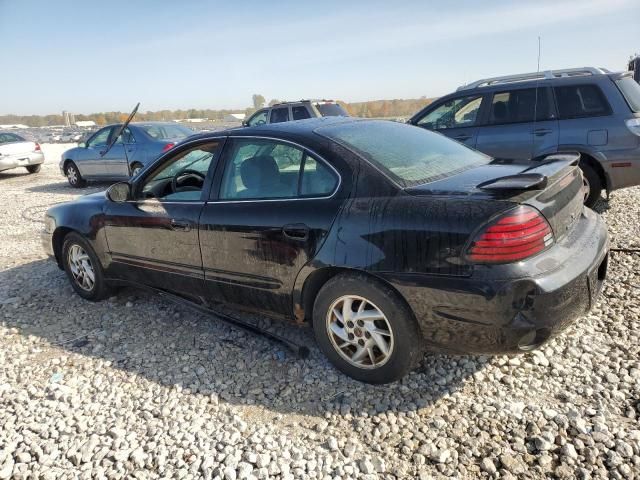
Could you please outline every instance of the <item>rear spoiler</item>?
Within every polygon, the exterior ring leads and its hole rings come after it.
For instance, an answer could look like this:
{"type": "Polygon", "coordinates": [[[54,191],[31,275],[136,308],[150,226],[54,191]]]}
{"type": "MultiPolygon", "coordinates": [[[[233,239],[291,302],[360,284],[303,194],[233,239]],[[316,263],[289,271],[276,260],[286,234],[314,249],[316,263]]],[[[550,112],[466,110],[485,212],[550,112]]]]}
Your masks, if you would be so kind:
{"type": "Polygon", "coordinates": [[[546,156],[532,162],[533,164],[518,174],[501,177],[484,182],[478,185],[477,188],[485,190],[542,190],[546,188],[548,183],[548,178],[545,174],[531,172],[550,164],[562,162],[565,165],[559,165],[554,170],[556,172],[568,166],[577,166],[580,159],[580,153],[558,153],[546,156]]]}

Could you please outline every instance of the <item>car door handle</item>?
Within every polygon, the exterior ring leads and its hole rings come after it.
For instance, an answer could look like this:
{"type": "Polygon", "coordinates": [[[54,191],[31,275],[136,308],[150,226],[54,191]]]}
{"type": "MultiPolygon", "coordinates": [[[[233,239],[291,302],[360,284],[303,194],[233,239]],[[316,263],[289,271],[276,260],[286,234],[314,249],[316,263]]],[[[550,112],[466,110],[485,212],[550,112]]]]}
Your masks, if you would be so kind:
{"type": "Polygon", "coordinates": [[[290,224],[283,226],[282,231],[285,237],[289,238],[293,240],[302,241],[306,241],[309,236],[309,228],[306,224],[298,223],[296,224],[290,224]]]}
{"type": "Polygon", "coordinates": [[[537,129],[532,131],[531,133],[538,136],[542,136],[547,134],[552,133],[552,131],[551,129],[541,128],[542,129],[537,129]]]}
{"type": "Polygon", "coordinates": [[[465,134],[461,134],[461,135],[451,137],[457,140],[464,141],[471,139],[471,135],[465,134]]]}
{"type": "Polygon", "coordinates": [[[193,225],[191,221],[185,220],[180,220],[172,219],[170,223],[171,227],[172,230],[181,231],[187,232],[190,231],[193,225]]]}

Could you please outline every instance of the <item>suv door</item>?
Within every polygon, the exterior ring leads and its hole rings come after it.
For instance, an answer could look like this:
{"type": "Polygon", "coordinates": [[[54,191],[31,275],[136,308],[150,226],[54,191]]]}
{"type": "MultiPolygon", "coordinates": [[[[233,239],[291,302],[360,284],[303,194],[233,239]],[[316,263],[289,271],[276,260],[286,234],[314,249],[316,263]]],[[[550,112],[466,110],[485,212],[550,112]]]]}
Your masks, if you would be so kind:
{"type": "Polygon", "coordinates": [[[109,126],[97,131],[87,142],[84,149],[80,149],[76,155],[75,162],[80,172],[83,177],[101,177],[105,176],[104,164],[102,154],[107,148],[110,136],[114,126],[109,126]]]}
{"type": "Polygon", "coordinates": [[[200,240],[204,268],[206,295],[211,301],[232,304],[241,308],[265,311],[284,316],[291,316],[293,309],[291,297],[296,276],[304,265],[313,258],[324,240],[343,201],[337,191],[341,180],[334,168],[301,146],[273,139],[247,138],[229,138],[225,147],[224,166],[217,174],[218,193],[204,207],[200,220],[200,240]]]}
{"type": "Polygon", "coordinates": [[[480,119],[481,108],[483,101],[483,95],[479,94],[474,94],[445,100],[427,108],[422,115],[411,120],[410,123],[423,128],[436,131],[465,144],[470,147],[475,147],[477,136],[478,126],[480,119]]]}
{"type": "Polygon", "coordinates": [[[282,107],[275,107],[271,109],[269,123],[278,123],[285,122],[289,121],[291,117],[290,118],[289,106],[282,107]]]}
{"type": "MultiPolygon", "coordinates": [[[[115,142],[107,154],[103,156],[103,167],[106,174],[109,178],[120,179],[125,179],[130,177],[129,166],[136,153],[136,142],[129,128],[125,128],[120,136],[115,142]]],[[[116,135],[120,127],[115,127],[110,135],[116,135]]],[[[114,138],[110,138],[110,143],[114,138]]]]}
{"type": "Polygon", "coordinates": [[[212,177],[224,139],[216,139],[184,144],[132,184],[133,200],[120,203],[108,202],[105,211],[105,230],[112,261],[108,273],[117,278],[122,278],[192,296],[198,296],[203,290],[202,260],[198,236],[198,222],[205,200],[208,196],[212,177]]]}
{"type": "Polygon", "coordinates": [[[497,91],[492,94],[488,106],[487,121],[479,129],[476,148],[486,154],[498,159],[527,161],[545,154],[557,152],[559,137],[557,116],[550,88],[546,87],[522,88],[497,91]]]}

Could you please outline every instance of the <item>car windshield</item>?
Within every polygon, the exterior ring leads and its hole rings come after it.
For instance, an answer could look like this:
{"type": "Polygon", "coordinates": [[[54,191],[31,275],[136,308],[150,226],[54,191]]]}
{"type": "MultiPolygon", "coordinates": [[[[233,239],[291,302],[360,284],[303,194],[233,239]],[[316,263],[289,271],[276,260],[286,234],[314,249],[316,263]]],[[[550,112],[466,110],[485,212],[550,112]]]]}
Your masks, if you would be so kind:
{"type": "Polygon", "coordinates": [[[148,135],[157,140],[174,139],[180,139],[192,135],[194,132],[188,128],[180,125],[162,124],[160,125],[152,124],[140,125],[138,126],[145,131],[148,135]]]}
{"type": "Polygon", "coordinates": [[[316,103],[315,106],[323,117],[330,116],[348,116],[348,114],[343,107],[338,104],[334,103],[316,103]]]}
{"type": "Polygon", "coordinates": [[[616,81],[617,86],[623,95],[629,105],[629,106],[634,113],[640,113],[640,85],[630,76],[626,76],[616,81]]]}
{"type": "Polygon", "coordinates": [[[437,133],[397,122],[378,120],[380,121],[358,121],[317,128],[316,133],[327,137],[353,151],[380,169],[393,180],[404,188],[431,182],[454,175],[471,168],[489,163],[491,158],[464,146],[437,133]]]}

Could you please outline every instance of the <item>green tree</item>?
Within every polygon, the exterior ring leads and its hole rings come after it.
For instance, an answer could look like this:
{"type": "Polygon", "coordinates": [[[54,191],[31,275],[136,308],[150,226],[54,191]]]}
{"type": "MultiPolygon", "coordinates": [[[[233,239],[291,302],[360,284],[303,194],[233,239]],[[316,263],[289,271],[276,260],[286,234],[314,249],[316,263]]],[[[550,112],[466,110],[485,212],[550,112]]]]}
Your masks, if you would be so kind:
{"type": "Polygon", "coordinates": [[[259,94],[253,94],[252,99],[254,108],[257,109],[262,108],[265,104],[266,100],[264,96],[259,94]]]}

